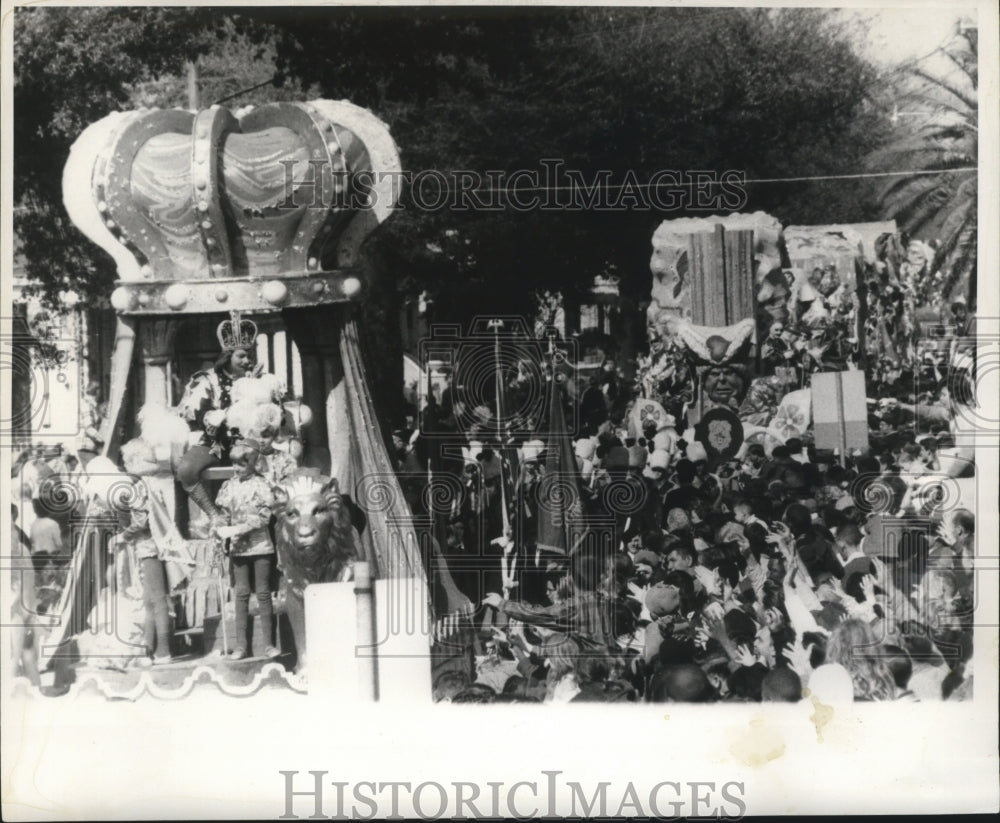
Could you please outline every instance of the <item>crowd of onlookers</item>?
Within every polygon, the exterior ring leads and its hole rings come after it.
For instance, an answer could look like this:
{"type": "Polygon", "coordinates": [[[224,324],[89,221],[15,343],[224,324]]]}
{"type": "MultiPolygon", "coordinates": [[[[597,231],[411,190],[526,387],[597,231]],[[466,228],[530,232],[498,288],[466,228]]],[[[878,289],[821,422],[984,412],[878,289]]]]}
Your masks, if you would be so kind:
{"type": "Polygon", "coordinates": [[[443,473],[457,480],[465,489],[438,514],[438,535],[457,584],[477,605],[474,667],[443,667],[434,684],[435,699],[461,702],[666,701],[799,701],[805,693],[835,700],[953,700],[971,697],[975,535],[972,502],[957,499],[939,479],[972,476],[972,462],[956,469],[956,420],[972,398],[972,371],[946,359],[908,369],[899,365],[869,382],[869,447],[844,454],[815,449],[811,429],[782,443],[748,443],[729,461],[692,452],[673,429],[669,438],[628,427],[629,413],[645,382],[628,383],[612,363],[589,382],[592,391],[572,395],[578,428],[572,441],[552,433],[544,440],[511,431],[485,403],[464,427],[454,409],[462,393],[447,381],[441,398],[432,403],[420,432],[413,422],[393,435],[397,461],[414,506],[421,507],[421,478],[443,473]],[[545,518],[569,512],[579,526],[576,537],[560,551],[538,536],[545,518]],[[576,475],[555,503],[546,492],[546,476],[564,469],[551,450],[572,449],[576,475]]]}
{"type": "Polygon", "coordinates": [[[38,612],[50,612],[61,592],[72,550],[72,531],[75,515],[81,515],[82,496],[81,485],[86,473],[78,453],[70,450],[63,444],[35,444],[21,447],[12,465],[11,508],[16,545],[22,543],[30,548],[36,573],[35,584],[38,612]]]}

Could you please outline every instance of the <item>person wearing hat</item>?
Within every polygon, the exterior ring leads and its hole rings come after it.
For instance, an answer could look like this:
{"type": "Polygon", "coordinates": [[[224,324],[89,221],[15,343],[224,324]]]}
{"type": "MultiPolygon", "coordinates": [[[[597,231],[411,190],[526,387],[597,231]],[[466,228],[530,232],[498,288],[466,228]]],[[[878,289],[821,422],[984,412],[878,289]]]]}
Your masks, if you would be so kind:
{"type": "Polygon", "coordinates": [[[220,345],[220,353],[212,367],[195,373],[188,382],[178,410],[193,432],[200,433],[198,441],[185,452],[177,468],[177,478],[188,495],[209,517],[219,517],[221,513],[202,480],[203,473],[207,468],[220,465],[233,444],[233,438],[226,421],[226,412],[232,404],[231,393],[235,382],[244,376],[259,376],[263,369],[262,363],[255,366],[257,327],[251,320],[241,318],[238,312],[232,312],[232,318],[219,324],[217,334],[220,345]]]}
{"type": "Polygon", "coordinates": [[[299,462],[293,451],[288,448],[290,441],[280,441],[279,436],[283,435],[284,413],[276,407],[260,412],[250,432],[246,432],[248,441],[255,442],[259,448],[258,471],[272,487],[282,484],[290,478],[299,467],[299,462]]]}
{"type": "Polygon", "coordinates": [[[690,576],[682,572],[673,571],[666,574],[660,581],[649,587],[644,596],[644,606],[650,622],[645,631],[644,658],[648,664],[660,657],[673,657],[675,662],[686,662],[682,658],[693,658],[695,652],[694,643],[694,582],[690,576]]]}

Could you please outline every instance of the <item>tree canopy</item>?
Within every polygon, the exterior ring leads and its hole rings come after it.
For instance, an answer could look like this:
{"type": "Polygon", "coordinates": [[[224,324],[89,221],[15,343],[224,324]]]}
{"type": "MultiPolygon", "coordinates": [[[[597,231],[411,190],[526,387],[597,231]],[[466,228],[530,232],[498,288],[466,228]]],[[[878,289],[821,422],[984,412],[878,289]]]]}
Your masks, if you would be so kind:
{"type": "MultiPolygon", "coordinates": [[[[112,110],[142,105],[183,105],[184,60],[198,60],[203,105],[281,73],[285,84],[236,98],[233,106],[275,98],[342,97],[369,108],[389,124],[408,171],[437,170],[454,186],[454,171],[544,172],[542,160],[560,161],[586,184],[603,179],[621,208],[460,210],[417,208],[413,195],[370,243],[374,256],[390,269],[401,289],[428,291],[437,301],[438,316],[459,320],[478,310],[526,312],[535,287],[583,291],[597,274],[613,270],[621,277],[623,295],[640,300],[648,295],[650,236],[660,220],[692,213],[691,209],[642,208],[620,188],[632,179],[641,187],[662,170],[737,170],[751,180],[854,173],[883,139],[880,73],[855,48],[857,36],[824,11],[804,9],[634,8],[599,7],[152,9],[17,9],[15,20],[16,227],[28,271],[50,297],[70,285],[86,295],[108,294],[111,264],[69,225],[61,204],[60,175],[72,141],[86,125],[112,110]]],[[[836,222],[878,218],[870,188],[854,181],[750,185],[743,210],[765,209],[786,223],[836,222]]]]}
{"type": "MultiPolygon", "coordinates": [[[[856,54],[851,35],[827,14],[813,10],[612,8],[497,10],[489,14],[461,9],[356,12],[328,15],[305,9],[281,21],[278,58],[290,74],[311,77],[327,95],[349,94],[387,119],[410,170],[539,170],[542,158],[558,159],[589,182],[605,171],[611,186],[624,182],[630,172],[641,185],[661,170],[740,170],[750,179],[856,172],[880,139],[877,70],[856,54]]],[[[407,210],[378,241],[405,258],[406,267],[449,304],[448,316],[469,305],[517,311],[527,290],[511,290],[512,282],[567,289],[585,286],[611,266],[622,278],[623,292],[638,299],[648,294],[650,238],[659,221],[692,212],[619,208],[566,211],[435,213],[407,210]]],[[[836,187],[768,185],[751,187],[745,209],[766,209],[786,222],[823,222],[874,218],[869,189],[843,182],[836,187]]]]}
{"type": "Polygon", "coordinates": [[[912,236],[939,240],[932,269],[943,273],[942,283],[929,281],[917,285],[922,287],[921,299],[932,299],[931,289],[939,290],[938,300],[965,294],[967,289],[973,302],[976,298],[978,187],[978,33],[973,27],[957,35],[943,51],[951,64],[949,72],[934,73],[916,67],[907,73],[897,104],[918,120],[903,119],[883,150],[874,154],[873,163],[888,163],[900,168],[916,170],[914,174],[892,180],[879,191],[880,201],[887,214],[898,221],[900,228],[912,236]],[[951,170],[951,174],[924,174],[929,170],[951,170]]]}

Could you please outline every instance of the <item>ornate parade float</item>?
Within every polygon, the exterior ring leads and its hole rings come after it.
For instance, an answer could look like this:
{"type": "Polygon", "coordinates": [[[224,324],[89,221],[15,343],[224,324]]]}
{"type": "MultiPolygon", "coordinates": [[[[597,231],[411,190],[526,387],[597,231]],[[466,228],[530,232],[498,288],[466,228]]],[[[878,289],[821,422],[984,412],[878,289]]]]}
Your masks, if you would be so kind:
{"type": "Polygon", "coordinates": [[[687,218],[664,221],[653,235],[652,299],[646,316],[652,351],[641,376],[645,395],[666,407],[682,428],[687,427],[690,456],[732,456],[744,441],[761,443],[768,452],[789,438],[804,435],[812,422],[810,374],[817,370],[835,372],[859,368],[858,329],[864,327],[864,316],[859,318],[855,269],[867,258],[874,261],[876,236],[894,233],[895,225],[793,227],[785,230],[775,218],[760,212],[705,218],[687,218]]]}
{"type": "Polygon", "coordinates": [[[653,253],[650,265],[653,276],[652,299],[646,315],[652,353],[642,372],[645,396],[663,405],[688,444],[689,456],[731,457],[747,438],[764,439],[770,419],[747,411],[746,403],[763,404],[765,397],[774,412],[785,391],[776,385],[781,376],[766,386],[759,381],[761,331],[787,320],[789,287],[781,273],[781,227],[777,220],[763,213],[707,218],[686,218],[664,221],[653,235],[653,253]]]}
{"type": "MultiPolygon", "coordinates": [[[[897,396],[908,397],[911,414],[920,401],[921,357],[937,336],[953,333],[942,325],[941,296],[916,294],[927,281],[934,250],[920,242],[900,237],[894,222],[784,227],[774,218],[761,213],[665,220],[653,235],[651,302],[646,312],[651,354],[640,363],[641,413],[656,422],[645,434],[655,434],[654,446],[669,452],[678,439],[685,441],[688,458],[718,464],[758,442],[766,453],[794,438],[834,456],[869,449],[869,425],[883,425],[883,404],[891,405],[897,396]],[[914,310],[918,301],[928,306],[921,313],[914,310]]],[[[948,486],[944,494],[967,502],[971,495],[972,451],[963,447],[947,450],[948,467],[927,481],[948,486]]],[[[961,363],[936,362],[937,376],[961,363]]]]}
{"type": "MultiPolygon", "coordinates": [[[[399,198],[399,156],[386,126],[368,111],[344,101],[315,100],[308,103],[275,103],[233,111],[216,105],[204,110],[145,110],[113,113],[87,128],[74,145],[64,173],[65,205],[77,227],[113,257],[119,278],[110,300],[118,315],[108,416],[104,423],[104,453],[90,464],[71,577],[42,662],[71,658],[74,643],[86,663],[95,632],[123,642],[123,629],[94,615],[133,585],[120,561],[109,566],[107,517],[127,475],[140,476],[149,495],[153,538],[175,547],[167,566],[172,589],[174,645],[183,634],[178,666],[186,673],[232,648],[231,596],[219,545],[210,528],[219,484],[233,473],[219,444],[222,430],[284,454],[284,470],[272,477],[278,516],[273,531],[281,574],[275,644],[286,669],[304,662],[306,625],[310,627],[310,689],[320,669],[357,690],[356,668],[368,673],[363,695],[392,692],[393,669],[372,641],[394,598],[405,599],[420,629],[403,640],[405,656],[430,658],[429,583],[442,585],[449,601],[437,611],[452,614],[466,607],[444,568],[438,568],[421,546],[385,447],[366,379],[355,309],[367,283],[360,249],[365,238],[389,217],[399,198]],[[229,365],[254,354],[259,329],[284,328],[301,357],[302,398],[292,398],[279,378],[229,365]],[[328,660],[336,643],[342,654],[344,675],[328,660]],[[320,618],[343,621],[336,629],[316,630],[320,618]],[[145,471],[132,458],[138,449],[149,455],[145,471]],[[349,596],[327,592],[320,584],[350,589],[349,596]]],[[[233,682],[244,683],[265,664],[259,657],[271,640],[254,636],[248,660],[214,667],[233,682]]],[[[170,680],[164,670],[149,673],[170,680]]]]}

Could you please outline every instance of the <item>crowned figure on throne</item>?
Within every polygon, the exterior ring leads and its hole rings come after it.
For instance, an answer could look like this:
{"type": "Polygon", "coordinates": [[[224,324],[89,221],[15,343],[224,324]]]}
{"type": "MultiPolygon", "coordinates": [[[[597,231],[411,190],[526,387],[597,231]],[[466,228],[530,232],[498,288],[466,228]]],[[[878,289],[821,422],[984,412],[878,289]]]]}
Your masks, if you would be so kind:
{"type": "Polygon", "coordinates": [[[203,472],[208,468],[221,465],[238,435],[237,430],[227,422],[227,412],[233,404],[233,383],[245,377],[261,377],[263,366],[254,362],[257,327],[251,320],[242,318],[238,311],[233,311],[229,320],[224,321],[218,326],[217,335],[221,350],[212,369],[198,371],[189,380],[177,410],[188,423],[193,433],[200,434],[184,454],[178,467],[177,478],[191,499],[213,519],[222,515],[202,481],[203,472]]]}

